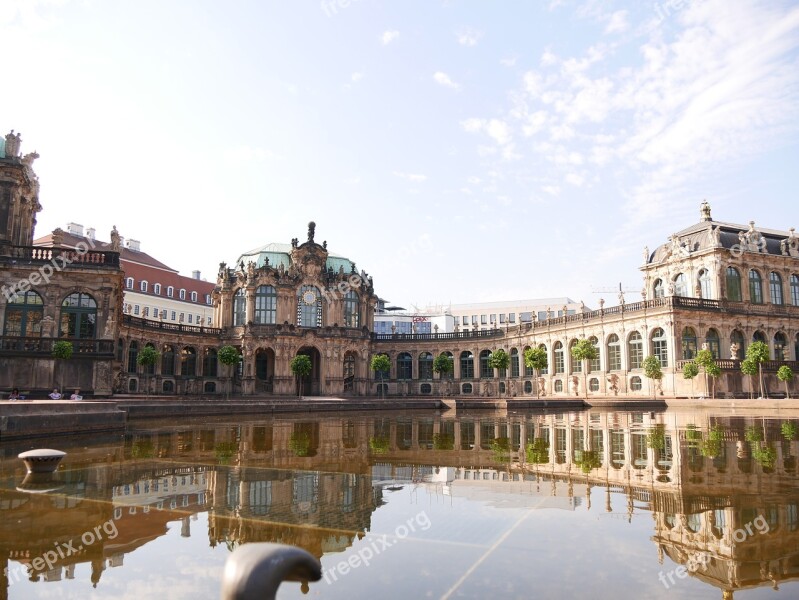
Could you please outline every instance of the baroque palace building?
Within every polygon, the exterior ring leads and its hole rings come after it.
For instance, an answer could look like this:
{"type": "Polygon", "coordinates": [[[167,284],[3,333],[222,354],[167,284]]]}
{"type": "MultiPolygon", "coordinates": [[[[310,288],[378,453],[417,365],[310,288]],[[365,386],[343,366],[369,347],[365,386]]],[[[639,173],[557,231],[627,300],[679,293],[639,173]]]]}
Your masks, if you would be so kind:
{"type": "Polygon", "coordinates": [[[236,395],[287,395],[296,392],[289,362],[299,353],[310,357],[314,370],[304,383],[303,395],[376,396],[381,385],[388,395],[444,395],[566,398],[586,395],[620,397],[683,396],[707,393],[704,382],[689,382],[682,378],[682,366],[704,346],[712,351],[722,369],[714,393],[729,396],[749,394],[751,388],[740,373],[740,361],[752,340],[767,342],[772,359],[763,366],[769,394],[781,393],[775,370],[786,361],[796,372],[799,349],[799,238],[793,232],[713,221],[708,203],[702,203],[699,222],[670,236],[669,241],[644,254],[642,298],[632,301],[620,293],[617,305],[608,307],[601,299],[598,310],[553,306],[526,321],[488,329],[455,327],[454,332],[374,333],[374,309],[378,301],[372,279],[349,259],[329,252],[326,243],[315,242],[315,224],[310,222],[306,241],[267,245],[240,255],[232,266],[221,262],[211,300],[214,310],[212,326],[140,318],[123,311],[126,271],[120,260],[121,247],[112,231],[110,247],[93,248],[89,240],[68,245],[56,229],[49,247],[33,246],[39,185],[31,166],[38,154],[20,155],[18,135],[8,134],[0,161],[0,266],[4,288],[0,297],[0,392],[17,387],[34,395],[58,384],[80,388],[87,394],[108,395],[114,392],[197,395],[223,393],[230,378],[236,395]],[[593,341],[600,357],[588,364],[587,374],[569,352],[581,337],[593,341]],[[523,351],[536,346],[546,349],[549,365],[539,374],[524,367],[523,351]],[[643,375],[643,359],[650,354],[659,357],[665,376],[653,386],[643,375]],[[243,359],[230,373],[216,358],[223,345],[237,346],[243,359]],[[62,362],[52,359],[52,343],[59,338],[73,342],[75,358],[62,362]],[[512,357],[509,370],[501,374],[488,366],[491,353],[501,347],[512,357]],[[157,364],[144,371],[137,363],[138,351],[150,344],[161,354],[157,364]],[[432,369],[434,357],[444,353],[452,360],[453,372],[442,380],[432,369]],[[374,354],[387,354],[391,372],[374,375],[368,366],[374,354]]]}

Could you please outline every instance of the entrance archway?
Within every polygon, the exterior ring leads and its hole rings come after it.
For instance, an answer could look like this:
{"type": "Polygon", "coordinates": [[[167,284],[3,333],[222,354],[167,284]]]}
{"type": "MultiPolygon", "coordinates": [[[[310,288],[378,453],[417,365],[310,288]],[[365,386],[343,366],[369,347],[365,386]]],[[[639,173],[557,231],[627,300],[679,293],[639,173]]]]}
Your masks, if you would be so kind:
{"type": "Polygon", "coordinates": [[[259,348],[256,353],[255,363],[255,367],[258,390],[270,393],[273,391],[274,372],[275,364],[275,356],[274,351],[270,348],[259,348]]]}
{"type": "Polygon", "coordinates": [[[302,381],[302,390],[301,395],[308,396],[318,396],[320,392],[321,366],[321,356],[319,351],[314,347],[303,347],[298,351],[297,355],[305,355],[310,358],[312,366],[311,374],[302,381]]]}

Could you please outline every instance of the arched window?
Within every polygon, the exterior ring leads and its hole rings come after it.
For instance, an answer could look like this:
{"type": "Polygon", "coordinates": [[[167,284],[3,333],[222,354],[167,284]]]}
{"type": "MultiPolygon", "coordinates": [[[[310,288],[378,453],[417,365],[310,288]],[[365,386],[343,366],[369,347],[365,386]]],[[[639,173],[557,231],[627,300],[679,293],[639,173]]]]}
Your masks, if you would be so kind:
{"type": "Polygon", "coordinates": [[[207,377],[217,377],[217,351],[213,348],[206,348],[204,352],[203,363],[203,375],[207,377]]]}
{"type": "Polygon", "coordinates": [[[322,297],[318,289],[314,286],[305,285],[299,288],[297,295],[297,325],[303,327],[323,327],[323,314],[322,297]]]}
{"type": "Polygon", "coordinates": [[[653,298],[661,298],[665,296],[665,290],[661,279],[657,279],[654,283],[653,290],[653,298]]]}
{"type": "Polygon", "coordinates": [[[520,375],[520,361],[519,352],[517,348],[512,348],[510,354],[511,376],[513,378],[518,378],[520,375]]]}
{"type": "MultiPolygon", "coordinates": [[[[544,375],[548,374],[548,372],[549,364],[547,360],[547,366],[546,366],[539,370],[539,375],[544,375]]],[[[548,350],[545,344],[541,344],[540,343],[539,348],[544,350],[547,354],[547,358],[549,355],[547,351],[548,350]]],[[[530,376],[533,376],[532,369],[531,370],[530,376]]]]}
{"type": "Polygon", "coordinates": [[[470,379],[474,378],[474,359],[472,351],[463,351],[460,356],[461,379],[470,379]]]}
{"type": "Polygon", "coordinates": [[[479,355],[480,367],[480,378],[493,378],[493,369],[489,366],[489,362],[491,354],[491,350],[482,350],[479,355]]]}
{"type": "Polygon", "coordinates": [[[702,269],[699,274],[699,280],[700,292],[701,298],[706,299],[712,299],[711,278],[709,273],[706,269],[702,269]]]}
{"type": "Polygon", "coordinates": [[[173,376],[175,373],[175,353],[173,345],[165,345],[163,348],[161,358],[161,376],[173,376]]]}
{"type": "Polygon", "coordinates": [[[554,382],[554,391],[557,392],[562,392],[563,390],[563,384],[562,380],[559,379],[554,382]]]}
{"type": "Polygon", "coordinates": [[[746,345],[744,336],[742,332],[738,330],[733,330],[730,337],[731,348],[737,347],[735,354],[731,356],[731,359],[736,360],[742,360],[745,356],[746,345]]]}
{"type": "Polygon", "coordinates": [[[66,297],[62,303],[60,331],[61,336],[71,338],[94,338],[96,331],[96,313],[97,309],[95,300],[92,296],[82,293],[73,293],[66,297]]]}
{"type": "Polygon", "coordinates": [[[18,293],[10,298],[5,310],[4,335],[9,336],[29,337],[41,335],[41,321],[43,317],[43,301],[40,295],[33,291],[18,293]]]}
{"type": "Polygon", "coordinates": [[[569,358],[571,365],[571,373],[582,373],[583,368],[582,361],[575,358],[572,354],[572,349],[577,345],[577,340],[573,339],[569,344],[569,358]]]}
{"type": "Polygon", "coordinates": [[[433,379],[433,355],[428,352],[423,352],[419,355],[418,362],[418,367],[419,379],[424,380],[429,380],[433,379]]]}
{"type": "Polygon", "coordinates": [[[446,378],[450,378],[454,376],[454,357],[452,353],[448,351],[440,353],[444,356],[446,356],[450,363],[450,369],[448,373],[441,373],[440,376],[442,379],[446,378]]]}
{"type": "Polygon", "coordinates": [[[633,376],[630,380],[630,391],[641,391],[642,387],[642,381],[641,377],[637,376],[633,376]]]}
{"type": "Polygon", "coordinates": [[[696,357],[697,347],[697,339],[695,330],[690,327],[685,327],[682,334],[682,356],[684,360],[691,360],[696,357]]]}
{"type": "Polygon", "coordinates": [[[754,332],[753,337],[753,342],[759,342],[766,343],[767,345],[767,340],[766,336],[763,332],[758,330],[754,332]]]}
{"type": "Polygon", "coordinates": [[[155,285],[154,283],[153,293],[156,295],[160,295],[161,293],[161,285],[160,283],[156,283],[155,285]]]}
{"type": "Polygon", "coordinates": [[[787,360],[786,351],[787,343],[787,338],[785,334],[781,332],[777,332],[774,337],[774,360],[781,361],[787,360]]]}
{"type": "Polygon", "coordinates": [[[343,363],[343,375],[345,379],[354,378],[355,374],[356,360],[356,355],[352,352],[346,352],[343,363]]]}
{"type": "Polygon", "coordinates": [[[408,380],[412,379],[412,359],[410,353],[404,352],[397,355],[397,380],[408,380]]]}
{"type": "Polygon", "coordinates": [[[652,333],[652,342],[653,354],[659,359],[661,367],[665,368],[668,367],[668,345],[665,331],[661,328],[655,328],[652,333]]]}
{"type": "Polygon", "coordinates": [[[133,289],[134,283],[134,278],[130,277],[129,276],[126,280],[125,285],[127,289],[133,289]]]}
{"type": "Polygon", "coordinates": [[[589,389],[591,392],[595,392],[599,391],[599,380],[596,378],[591,378],[589,381],[589,389]]]}
{"type": "Polygon", "coordinates": [[[255,310],[254,319],[256,324],[272,324],[276,323],[276,317],[277,295],[274,286],[260,286],[256,289],[255,300],[255,310]]]}
{"type": "Polygon", "coordinates": [[[750,302],[756,304],[763,304],[763,297],[762,278],[758,271],[752,268],[749,272],[749,282],[750,302]]]}
{"type": "Polygon", "coordinates": [[[190,294],[190,298],[192,302],[197,302],[198,298],[198,295],[196,291],[192,291],[190,294]]]}
{"type": "MultiPolygon", "coordinates": [[[[388,380],[390,377],[390,369],[384,371],[378,370],[374,372],[374,376],[376,380],[381,381],[388,380]]],[[[384,353],[380,353],[376,356],[384,356],[388,357],[388,355],[384,353]]]]}
{"type": "MultiPolygon", "coordinates": [[[[533,369],[525,364],[524,365],[524,376],[527,377],[532,377],[533,375],[533,369]]],[[[531,346],[526,346],[523,350],[523,355],[525,354],[530,347],[531,346]]]]}
{"type": "Polygon", "coordinates": [[[192,347],[184,347],[181,352],[181,376],[185,376],[192,377],[196,375],[196,350],[192,347]]]}
{"type": "Polygon", "coordinates": [[[554,344],[553,348],[554,354],[554,374],[560,374],[565,373],[564,349],[562,342],[559,341],[554,344]]]}
{"type": "Polygon", "coordinates": [[[174,290],[173,286],[168,286],[167,289],[167,297],[172,298],[174,295],[174,290]]]}
{"type": "Polygon", "coordinates": [[[599,347],[599,342],[597,337],[592,336],[588,339],[594,347],[596,351],[596,358],[589,361],[589,372],[597,372],[601,370],[601,361],[600,357],[601,353],[599,347]]]}
{"type": "Polygon", "coordinates": [[[140,291],[146,293],[148,290],[148,282],[145,280],[144,280],[140,282],[140,291]]]}
{"type": "Polygon", "coordinates": [[[790,286],[791,304],[795,306],[799,306],[799,276],[793,274],[790,278],[790,286]]]}
{"type": "Polygon", "coordinates": [[[608,370],[612,371],[617,370],[621,370],[621,344],[618,335],[612,334],[608,337],[607,346],[607,352],[608,370]]]}
{"type": "Polygon", "coordinates": [[[682,272],[676,276],[674,280],[675,292],[675,296],[689,296],[688,286],[686,277],[682,272]]]}
{"type": "Polygon", "coordinates": [[[740,302],[742,301],[741,277],[739,271],[733,267],[728,267],[726,270],[726,280],[727,300],[731,301],[740,302]]]}
{"type": "Polygon", "coordinates": [[[235,292],[233,299],[233,326],[242,326],[246,324],[246,296],[244,288],[240,288],[235,292]]]}
{"type": "Polygon", "coordinates": [[[181,300],[185,300],[186,298],[186,290],[184,289],[180,289],[179,292],[179,299],[181,300]]]}
{"type": "Polygon", "coordinates": [[[770,289],[771,303],[777,305],[783,305],[784,301],[782,283],[782,277],[777,273],[772,271],[769,276],[770,289]]]}
{"type": "MultiPolygon", "coordinates": [[[[147,375],[154,375],[155,373],[155,363],[153,363],[143,367],[144,373],[147,375]]],[[[155,345],[149,342],[145,344],[145,348],[149,347],[155,349],[155,345]]]]}
{"type": "Polygon", "coordinates": [[[713,356],[713,358],[717,360],[721,358],[720,347],[720,337],[718,331],[712,328],[707,331],[705,340],[713,356]]]}
{"type": "Polygon", "coordinates": [[[350,328],[356,328],[360,327],[360,305],[358,296],[355,291],[350,291],[345,294],[343,301],[344,317],[344,326],[350,328]]]}
{"type": "Polygon", "coordinates": [[[628,369],[640,369],[643,361],[643,340],[641,334],[635,331],[630,334],[628,341],[628,369]]]}
{"type": "Polygon", "coordinates": [[[130,373],[137,373],[138,342],[134,340],[129,343],[128,352],[127,371],[130,373]]]}

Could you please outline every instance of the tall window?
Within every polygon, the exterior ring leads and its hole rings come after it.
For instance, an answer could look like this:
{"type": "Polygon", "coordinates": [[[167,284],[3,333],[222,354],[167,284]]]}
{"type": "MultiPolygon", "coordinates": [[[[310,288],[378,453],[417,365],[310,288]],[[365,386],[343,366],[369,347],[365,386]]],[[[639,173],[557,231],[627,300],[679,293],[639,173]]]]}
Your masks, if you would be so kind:
{"type": "Polygon", "coordinates": [[[398,354],[397,361],[397,380],[408,380],[412,379],[412,359],[410,354],[406,352],[398,354]]]}
{"type": "Polygon", "coordinates": [[[774,337],[774,359],[778,361],[783,361],[787,360],[786,352],[787,342],[787,338],[785,334],[781,332],[777,332],[774,337]]]}
{"type": "Polygon", "coordinates": [[[175,353],[173,345],[164,345],[161,356],[161,375],[166,376],[173,376],[175,372],[175,353]]]}
{"type": "Polygon", "coordinates": [[[571,363],[572,367],[572,373],[581,373],[583,369],[582,361],[574,358],[571,351],[577,343],[576,338],[570,342],[569,347],[569,359],[571,363]]]}
{"type": "Polygon", "coordinates": [[[146,280],[140,282],[140,291],[146,293],[148,290],[148,283],[146,280]]]}
{"type": "Polygon", "coordinates": [[[156,295],[160,295],[161,293],[161,284],[157,283],[155,285],[154,283],[153,293],[156,295]]]}
{"type": "Polygon", "coordinates": [[[516,378],[520,377],[520,361],[519,352],[517,348],[512,348],[510,353],[511,373],[511,377],[516,378]]]}
{"type": "Polygon", "coordinates": [[[469,351],[463,351],[460,356],[461,379],[470,379],[474,378],[474,360],[473,353],[469,351]]]}
{"type": "Polygon", "coordinates": [[[777,273],[772,271],[769,276],[771,301],[773,304],[780,305],[784,304],[782,281],[781,276],[777,273]]]}
{"type": "Polygon", "coordinates": [[[136,373],[137,371],[138,344],[135,340],[130,342],[128,349],[128,353],[127,370],[130,373],[136,373]]]}
{"type": "Polygon", "coordinates": [[[677,275],[674,281],[675,289],[675,296],[689,296],[689,294],[686,276],[682,273],[677,275]]]}
{"type": "Polygon", "coordinates": [[[750,302],[757,304],[763,304],[763,297],[762,278],[758,271],[751,269],[749,272],[749,280],[750,302]]]}
{"type": "Polygon", "coordinates": [[[246,322],[246,296],[244,288],[240,288],[235,294],[233,298],[233,326],[243,326],[246,322]]]}
{"type": "MultiPolygon", "coordinates": [[[[143,370],[146,375],[155,375],[155,363],[153,363],[143,366],[143,370]]],[[[155,349],[155,347],[152,343],[148,342],[145,344],[145,348],[149,347],[155,349]]]]}
{"type": "Polygon", "coordinates": [[[418,363],[419,379],[425,380],[429,380],[433,378],[433,355],[428,352],[422,352],[419,356],[418,363]]]}
{"type": "Polygon", "coordinates": [[[560,374],[565,373],[564,348],[562,342],[558,341],[553,345],[554,353],[554,374],[560,374]]]}
{"type": "MultiPolygon", "coordinates": [[[[544,375],[548,374],[548,368],[549,368],[548,364],[539,371],[539,375],[544,375]]],[[[541,344],[540,343],[539,348],[545,350],[543,351],[547,352],[547,348],[545,344],[541,344]]],[[[532,376],[532,372],[531,375],[529,376],[532,376]]],[[[548,352],[547,355],[548,357],[548,352]]]]}
{"type": "Polygon", "coordinates": [[[790,279],[791,299],[791,303],[795,306],[799,306],[799,276],[795,275],[791,275],[790,279]]]}
{"type": "Polygon", "coordinates": [[[73,338],[94,338],[96,331],[96,316],[97,308],[95,300],[89,294],[79,293],[73,293],[66,297],[62,303],[61,316],[61,324],[60,328],[61,336],[73,338]]]}
{"type": "Polygon", "coordinates": [[[665,292],[662,280],[658,279],[654,282],[653,293],[653,298],[661,298],[665,296],[665,292]]]}
{"type": "Polygon", "coordinates": [[[739,271],[733,267],[728,267],[726,270],[726,279],[727,299],[730,301],[741,302],[742,300],[741,277],[739,271]]]}
{"type": "Polygon", "coordinates": [[[19,293],[11,297],[11,301],[6,306],[5,314],[4,335],[9,336],[37,336],[41,334],[41,321],[43,317],[43,300],[35,291],[28,291],[23,293],[19,293]]]}
{"type": "Polygon", "coordinates": [[[608,338],[607,346],[608,346],[607,356],[608,364],[608,369],[612,371],[617,370],[621,370],[621,344],[618,335],[612,333],[608,338]]]}
{"type": "Polygon", "coordinates": [[[255,300],[255,324],[272,324],[276,323],[276,317],[277,295],[274,286],[260,286],[256,289],[255,300]]]}
{"type": "Polygon", "coordinates": [[[596,351],[596,358],[589,361],[589,372],[596,372],[600,371],[601,367],[599,343],[597,338],[594,336],[590,336],[589,340],[594,347],[596,351]]]}
{"type": "Polygon", "coordinates": [[[641,334],[635,330],[630,336],[628,340],[628,353],[629,369],[640,369],[643,359],[643,342],[641,334]]]}
{"type": "Polygon", "coordinates": [[[690,327],[685,327],[682,336],[682,354],[684,360],[690,360],[695,358],[697,350],[697,337],[694,329],[690,327]]]}
{"type": "Polygon", "coordinates": [[[711,280],[709,272],[704,269],[699,273],[699,278],[700,292],[701,298],[706,299],[711,299],[712,295],[711,288],[711,280]]]}
{"type": "Polygon", "coordinates": [[[318,289],[314,286],[310,286],[306,285],[299,288],[297,295],[297,325],[303,327],[322,327],[323,323],[322,310],[322,297],[318,289]]]}
{"type": "Polygon", "coordinates": [[[206,348],[204,353],[203,364],[203,375],[207,377],[217,377],[217,351],[213,348],[206,348]]]}
{"type": "Polygon", "coordinates": [[[196,375],[196,352],[194,348],[190,347],[184,347],[181,352],[181,376],[188,376],[192,377],[196,375]]]}
{"type": "Polygon", "coordinates": [[[657,356],[663,368],[668,367],[668,348],[666,334],[662,328],[656,328],[652,334],[653,355],[657,356]]]}
{"type": "Polygon", "coordinates": [[[736,344],[737,350],[734,356],[731,356],[732,359],[737,360],[742,360],[745,356],[745,351],[746,349],[744,336],[742,332],[738,330],[733,330],[731,334],[730,339],[731,347],[736,344]]]}
{"type": "Polygon", "coordinates": [[[343,374],[345,379],[353,377],[355,376],[356,358],[352,352],[348,352],[344,357],[343,366],[343,374]]]}
{"type": "Polygon", "coordinates": [[[708,346],[708,348],[712,353],[714,359],[721,359],[720,348],[720,337],[718,331],[712,328],[707,331],[705,340],[708,346]]]}
{"type": "Polygon", "coordinates": [[[348,291],[343,300],[344,316],[344,327],[355,328],[360,327],[360,309],[358,295],[353,291],[348,291]]]}
{"type": "Polygon", "coordinates": [[[479,356],[480,366],[480,378],[493,378],[493,369],[489,366],[489,362],[491,354],[492,353],[488,350],[481,351],[479,356]]]}

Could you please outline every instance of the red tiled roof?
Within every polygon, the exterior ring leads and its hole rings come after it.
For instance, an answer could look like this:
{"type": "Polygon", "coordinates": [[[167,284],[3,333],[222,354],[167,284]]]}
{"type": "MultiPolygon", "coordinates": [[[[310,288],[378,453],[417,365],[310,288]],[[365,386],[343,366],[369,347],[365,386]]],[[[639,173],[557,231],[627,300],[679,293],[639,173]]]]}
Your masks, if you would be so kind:
{"type": "MultiPolygon", "coordinates": [[[[131,250],[127,248],[122,248],[120,254],[120,260],[125,261],[138,263],[177,273],[178,271],[166,265],[144,252],[131,250]]],[[[80,242],[89,243],[89,238],[82,236],[76,236],[64,231],[62,238],[63,240],[63,246],[73,248],[80,242]]],[[[34,240],[33,245],[35,246],[52,247],[52,233],[34,240]]],[[[94,248],[99,251],[111,251],[111,243],[98,240],[93,240],[94,248]]]]}

